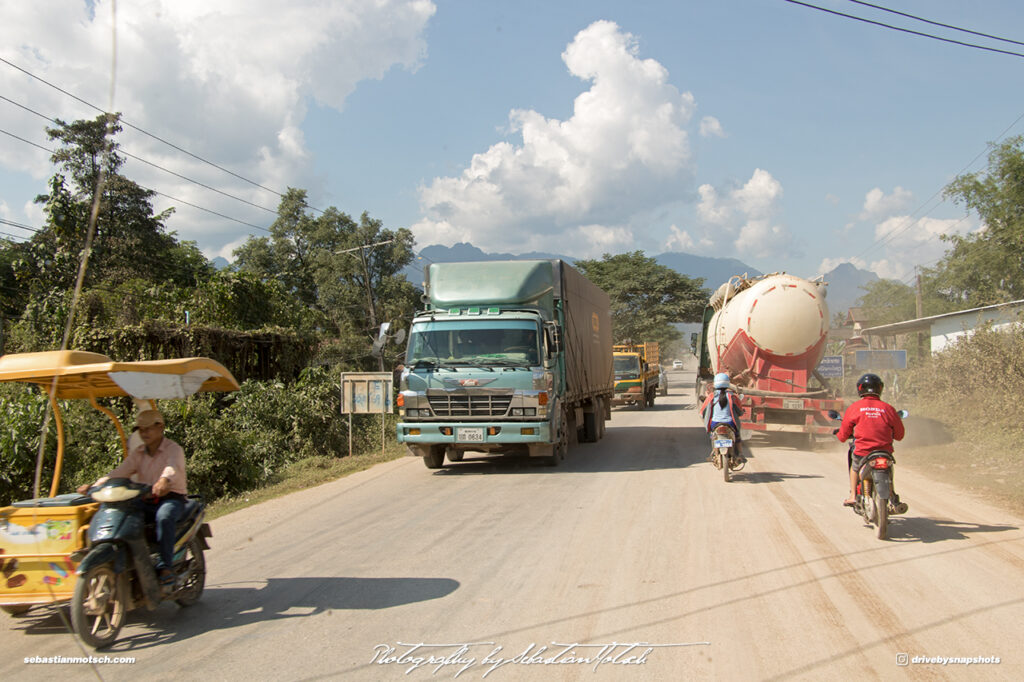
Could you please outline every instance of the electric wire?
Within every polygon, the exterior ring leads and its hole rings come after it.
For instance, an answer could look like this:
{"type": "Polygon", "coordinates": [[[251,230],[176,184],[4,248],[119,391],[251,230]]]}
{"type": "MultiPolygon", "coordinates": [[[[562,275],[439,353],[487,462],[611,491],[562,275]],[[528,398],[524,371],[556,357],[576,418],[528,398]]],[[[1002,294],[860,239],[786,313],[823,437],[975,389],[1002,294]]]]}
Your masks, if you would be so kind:
{"type": "Polygon", "coordinates": [[[1024,53],[1017,52],[956,40],[893,25],[822,7],[798,0],[783,0],[786,2],[846,18],[918,36],[967,47],[998,53],[1024,58],[1024,53]]]}
{"type": "MultiPolygon", "coordinates": [[[[266,186],[198,155],[184,148],[121,118],[119,122],[123,125],[184,154],[204,164],[208,165],[237,179],[282,198],[286,195],[281,192],[266,186]]],[[[61,93],[94,110],[104,114],[110,113],[61,87],[4,58],[0,56],[0,62],[61,93]]],[[[324,212],[320,209],[310,206],[309,208],[319,213],[324,212]]]]}
{"type": "MultiPolygon", "coordinates": [[[[173,201],[211,214],[224,219],[238,223],[242,225],[266,232],[272,232],[269,228],[251,223],[238,218],[233,217],[205,207],[173,196],[146,186],[136,183],[140,188],[151,192],[156,195],[169,199],[173,201]]],[[[52,150],[14,134],[1,128],[0,132],[45,151],[52,156],[56,153],[52,150]]]]}
{"type": "Polygon", "coordinates": [[[925,23],[995,40],[1024,46],[1024,42],[1000,37],[989,34],[931,20],[918,16],[860,0],[849,0],[850,2],[919,21],[925,23]]]}
{"type": "MultiPolygon", "coordinates": [[[[861,258],[872,251],[892,241],[896,237],[917,224],[944,202],[944,200],[938,203],[922,215],[913,221],[909,220],[943,192],[945,187],[938,190],[915,210],[908,218],[907,222],[902,226],[888,233],[885,237],[879,238],[854,258],[861,258]]],[[[955,176],[960,176],[970,168],[983,156],[988,152],[1014,128],[1024,119],[1024,113],[1022,113],[996,137],[995,141],[991,142],[959,171],[955,176]]],[[[960,224],[967,216],[963,217],[956,224],[960,224]]]]}

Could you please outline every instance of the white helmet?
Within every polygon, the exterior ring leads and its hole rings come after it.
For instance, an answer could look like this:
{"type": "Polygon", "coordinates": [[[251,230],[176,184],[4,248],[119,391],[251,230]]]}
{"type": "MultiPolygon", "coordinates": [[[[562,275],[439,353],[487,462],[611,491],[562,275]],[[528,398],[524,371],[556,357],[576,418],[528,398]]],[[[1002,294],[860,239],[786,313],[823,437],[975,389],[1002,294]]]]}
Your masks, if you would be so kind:
{"type": "Polygon", "coordinates": [[[726,373],[719,373],[714,376],[714,380],[713,387],[716,389],[729,388],[730,384],[730,376],[726,373]]]}

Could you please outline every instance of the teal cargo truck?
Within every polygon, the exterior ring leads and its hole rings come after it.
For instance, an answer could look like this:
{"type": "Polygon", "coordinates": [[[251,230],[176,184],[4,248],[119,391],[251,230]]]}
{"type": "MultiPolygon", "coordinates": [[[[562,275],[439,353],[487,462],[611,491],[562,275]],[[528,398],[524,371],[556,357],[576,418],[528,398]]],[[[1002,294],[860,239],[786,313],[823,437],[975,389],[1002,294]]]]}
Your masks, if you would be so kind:
{"type": "Polygon", "coordinates": [[[559,260],[435,263],[428,267],[425,289],[426,310],[416,316],[411,324],[405,362],[399,385],[397,437],[432,470],[443,467],[446,455],[450,462],[461,462],[465,453],[529,455],[556,466],[572,443],[598,441],[604,434],[605,420],[610,419],[614,380],[609,296],[568,264],[559,260]]]}

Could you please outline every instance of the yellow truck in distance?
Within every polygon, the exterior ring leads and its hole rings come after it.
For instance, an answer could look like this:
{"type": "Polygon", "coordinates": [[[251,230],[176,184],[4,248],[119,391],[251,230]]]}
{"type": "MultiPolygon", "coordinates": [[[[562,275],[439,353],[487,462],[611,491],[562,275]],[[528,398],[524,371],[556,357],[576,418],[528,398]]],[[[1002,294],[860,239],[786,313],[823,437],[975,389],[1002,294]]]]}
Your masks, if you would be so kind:
{"type": "Polygon", "coordinates": [[[656,341],[636,344],[628,343],[613,346],[613,354],[615,381],[612,405],[635,405],[642,410],[653,405],[659,389],[660,366],[659,345],[656,341]]]}

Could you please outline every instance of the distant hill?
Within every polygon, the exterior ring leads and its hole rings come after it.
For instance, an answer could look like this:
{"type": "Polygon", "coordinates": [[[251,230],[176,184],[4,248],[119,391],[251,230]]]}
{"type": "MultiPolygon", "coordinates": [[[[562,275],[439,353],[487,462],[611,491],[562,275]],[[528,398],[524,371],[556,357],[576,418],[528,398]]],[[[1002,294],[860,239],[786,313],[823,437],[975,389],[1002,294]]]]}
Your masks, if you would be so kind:
{"type": "MultiPolygon", "coordinates": [[[[423,282],[422,268],[432,262],[456,262],[506,260],[561,259],[573,264],[578,258],[561,254],[534,252],[522,254],[496,253],[488,253],[468,243],[459,243],[450,247],[435,245],[428,246],[420,251],[422,258],[405,269],[406,277],[415,284],[419,285],[423,282]]],[[[705,287],[712,289],[733,275],[746,273],[753,277],[763,273],[735,259],[707,257],[678,252],[667,252],[654,257],[656,262],[691,278],[703,278],[705,287]]]]}
{"type": "Polygon", "coordinates": [[[218,270],[222,270],[230,268],[231,264],[228,260],[222,257],[218,256],[210,260],[211,264],[218,270]]]}
{"type": "Polygon", "coordinates": [[[713,290],[733,276],[746,274],[751,277],[756,277],[762,275],[760,271],[745,264],[737,259],[700,256],[681,252],[665,252],[654,257],[656,262],[691,278],[703,278],[705,288],[713,290]]]}
{"type": "Polygon", "coordinates": [[[875,273],[860,269],[848,263],[843,263],[824,275],[824,279],[828,284],[827,302],[830,312],[833,316],[838,312],[844,313],[851,307],[855,306],[857,300],[866,293],[861,287],[880,279],[875,273]]]}
{"type": "MultiPolygon", "coordinates": [[[[666,252],[653,257],[656,262],[690,278],[702,278],[706,289],[713,290],[733,276],[745,274],[750,277],[756,277],[766,274],[734,258],[723,258],[702,256],[681,252],[666,252]]],[[[453,262],[542,259],[561,259],[573,264],[578,258],[561,254],[533,252],[523,254],[489,253],[469,243],[458,243],[450,247],[439,245],[427,246],[420,251],[421,257],[403,271],[409,281],[419,287],[424,280],[423,269],[432,262],[453,262]]],[[[829,284],[827,298],[831,313],[844,312],[854,305],[857,299],[865,293],[860,287],[878,279],[877,275],[869,271],[861,270],[850,264],[844,262],[825,275],[824,279],[829,284]]]]}

